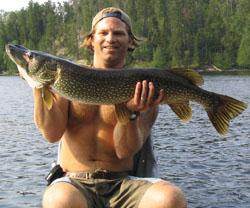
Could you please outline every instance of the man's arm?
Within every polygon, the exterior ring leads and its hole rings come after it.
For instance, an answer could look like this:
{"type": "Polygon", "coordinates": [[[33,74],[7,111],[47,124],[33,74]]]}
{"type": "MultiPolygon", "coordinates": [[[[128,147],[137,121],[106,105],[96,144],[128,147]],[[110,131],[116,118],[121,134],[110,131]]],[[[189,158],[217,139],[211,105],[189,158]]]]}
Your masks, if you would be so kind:
{"type": "Polygon", "coordinates": [[[127,103],[127,107],[132,111],[140,111],[141,115],[135,121],[130,121],[126,124],[118,122],[115,127],[113,135],[114,143],[117,157],[121,159],[125,158],[130,157],[139,151],[144,143],[146,139],[149,135],[152,127],[157,117],[158,111],[158,106],[163,99],[164,95],[163,89],[160,91],[158,98],[154,100],[155,89],[152,83],[148,83],[144,80],[142,83],[138,82],[136,86],[135,94],[133,99],[127,103]]]}
{"type": "Polygon", "coordinates": [[[135,154],[140,150],[146,139],[149,135],[152,127],[154,123],[157,116],[158,108],[155,107],[146,112],[141,113],[140,117],[134,121],[130,121],[126,124],[118,122],[115,127],[113,136],[114,138],[115,149],[116,151],[117,157],[121,159],[129,157],[135,154]]]}
{"type": "Polygon", "coordinates": [[[34,102],[34,120],[37,127],[43,135],[48,141],[53,143],[54,142],[59,141],[65,131],[68,119],[68,108],[69,102],[65,99],[61,97],[58,95],[54,94],[55,99],[52,107],[49,111],[45,105],[44,106],[42,95],[42,89],[35,89],[33,90],[34,102]]]}

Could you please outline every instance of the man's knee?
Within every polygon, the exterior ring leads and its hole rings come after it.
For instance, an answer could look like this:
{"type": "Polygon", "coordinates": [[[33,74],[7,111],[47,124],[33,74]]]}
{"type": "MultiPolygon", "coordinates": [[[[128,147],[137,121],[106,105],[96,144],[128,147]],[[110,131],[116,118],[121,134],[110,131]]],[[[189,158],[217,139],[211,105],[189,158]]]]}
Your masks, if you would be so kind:
{"type": "Polygon", "coordinates": [[[187,203],[185,195],[181,189],[173,185],[165,183],[162,188],[163,192],[162,194],[163,200],[161,201],[165,203],[163,204],[168,206],[162,206],[165,208],[171,207],[172,208],[185,208],[187,207],[187,203]]]}
{"type": "Polygon", "coordinates": [[[53,185],[48,188],[45,192],[43,198],[43,208],[72,208],[87,208],[87,203],[85,198],[81,192],[76,188],[72,185],[67,183],[61,182],[53,185]]]}
{"type": "Polygon", "coordinates": [[[183,192],[177,187],[167,182],[163,181],[154,184],[148,189],[142,199],[139,208],[145,207],[166,208],[186,208],[187,204],[185,196],[183,192]]]}

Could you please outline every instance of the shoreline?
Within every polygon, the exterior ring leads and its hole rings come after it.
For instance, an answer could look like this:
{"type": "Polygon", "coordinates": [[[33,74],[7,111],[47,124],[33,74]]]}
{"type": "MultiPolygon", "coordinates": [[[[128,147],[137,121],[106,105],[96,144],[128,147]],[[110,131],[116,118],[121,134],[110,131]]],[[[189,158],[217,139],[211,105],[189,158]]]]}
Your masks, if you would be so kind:
{"type": "Polygon", "coordinates": [[[235,69],[231,70],[225,70],[219,71],[213,70],[215,71],[200,70],[196,70],[202,75],[219,75],[217,76],[224,75],[237,75],[246,76],[250,76],[250,70],[240,70],[235,69]]]}

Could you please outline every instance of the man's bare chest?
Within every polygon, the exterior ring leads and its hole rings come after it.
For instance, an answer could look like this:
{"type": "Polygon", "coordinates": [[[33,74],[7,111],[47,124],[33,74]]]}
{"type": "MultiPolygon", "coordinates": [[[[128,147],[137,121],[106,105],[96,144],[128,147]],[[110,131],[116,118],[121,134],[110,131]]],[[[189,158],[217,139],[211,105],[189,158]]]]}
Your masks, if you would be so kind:
{"type": "Polygon", "coordinates": [[[94,105],[88,105],[77,102],[71,102],[69,108],[69,121],[77,122],[75,121],[82,122],[93,122],[98,121],[96,122],[102,123],[111,124],[111,125],[116,123],[117,122],[115,112],[115,107],[112,105],[100,105],[102,106],[94,105]]]}

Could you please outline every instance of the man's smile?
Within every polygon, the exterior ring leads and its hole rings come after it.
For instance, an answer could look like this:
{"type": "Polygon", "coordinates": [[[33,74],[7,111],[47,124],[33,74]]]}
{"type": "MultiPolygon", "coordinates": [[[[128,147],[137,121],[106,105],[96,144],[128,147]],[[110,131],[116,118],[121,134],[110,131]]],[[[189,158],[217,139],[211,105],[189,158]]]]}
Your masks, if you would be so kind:
{"type": "Polygon", "coordinates": [[[117,46],[105,46],[104,45],[103,50],[109,52],[114,52],[115,50],[115,52],[120,48],[117,46]]]}
{"type": "Polygon", "coordinates": [[[118,49],[118,46],[105,46],[102,48],[109,49],[118,49]]]}

